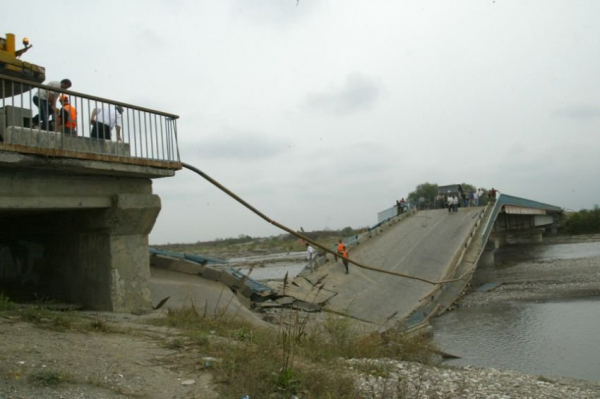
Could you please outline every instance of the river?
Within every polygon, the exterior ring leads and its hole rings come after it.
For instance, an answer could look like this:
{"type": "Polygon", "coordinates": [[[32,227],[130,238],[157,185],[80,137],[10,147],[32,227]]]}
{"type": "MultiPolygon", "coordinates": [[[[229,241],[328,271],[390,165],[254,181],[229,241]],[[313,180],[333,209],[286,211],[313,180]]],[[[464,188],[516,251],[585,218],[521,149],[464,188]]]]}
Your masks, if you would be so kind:
{"type": "MultiPolygon", "coordinates": [[[[461,307],[433,320],[434,338],[441,350],[461,357],[447,362],[451,365],[486,367],[509,369],[530,374],[577,378],[600,382],[600,296],[577,299],[557,299],[541,302],[531,302],[519,301],[475,307],[461,307]]],[[[551,261],[555,259],[574,259],[600,257],[600,242],[589,242],[534,246],[524,251],[524,247],[502,250],[501,258],[507,265],[535,261],[551,261]]]]}

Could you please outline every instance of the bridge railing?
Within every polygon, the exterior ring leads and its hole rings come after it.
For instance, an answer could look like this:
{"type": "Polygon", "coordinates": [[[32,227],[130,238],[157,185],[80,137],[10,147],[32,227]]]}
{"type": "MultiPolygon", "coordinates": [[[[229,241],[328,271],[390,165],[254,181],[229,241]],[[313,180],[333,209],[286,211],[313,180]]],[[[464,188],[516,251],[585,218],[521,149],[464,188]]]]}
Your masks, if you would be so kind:
{"type": "Polygon", "coordinates": [[[0,75],[0,150],[63,157],[108,161],[151,166],[173,169],[181,169],[177,135],[177,115],[170,114],[116,101],[0,75]],[[40,91],[45,94],[53,92],[56,99],[55,104],[40,101],[40,91]],[[48,116],[47,124],[44,117],[40,118],[40,112],[48,116]],[[67,107],[61,108],[68,103],[74,111],[67,107]]]}
{"type": "MultiPolygon", "coordinates": [[[[390,219],[399,215],[397,206],[396,205],[392,206],[392,207],[377,213],[378,223],[378,224],[390,219]]],[[[406,203],[406,205],[402,213],[406,212],[414,208],[414,204],[406,203]]]]}

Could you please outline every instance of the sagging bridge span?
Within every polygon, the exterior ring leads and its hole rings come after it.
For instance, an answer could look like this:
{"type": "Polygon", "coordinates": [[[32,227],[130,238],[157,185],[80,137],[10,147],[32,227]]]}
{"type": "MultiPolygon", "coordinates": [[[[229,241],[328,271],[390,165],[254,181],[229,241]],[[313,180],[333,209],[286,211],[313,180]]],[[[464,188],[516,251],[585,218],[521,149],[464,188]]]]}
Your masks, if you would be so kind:
{"type": "MultiPolygon", "coordinates": [[[[253,302],[253,307],[294,307],[309,311],[326,310],[358,320],[373,329],[384,330],[399,326],[403,329],[411,329],[423,324],[431,317],[444,311],[456,300],[469,282],[477,265],[493,263],[495,249],[514,241],[540,243],[544,232],[554,230],[558,225],[561,208],[539,202],[502,194],[496,201],[485,206],[461,208],[458,212],[450,213],[444,209],[410,212],[392,217],[369,232],[345,241],[351,245],[350,259],[388,271],[420,277],[433,281],[448,281],[441,284],[430,284],[422,281],[404,278],[350,265],[350,273],[346,274],[340,260],[336,261],[331,256],[312,273],[303,273],[291,282],[262,284],[229,268],[214,268],[209,265],[196,265],[159,254],[153,256],[152,263],[158,267],[201,275],[210,280],[219,281],[253,302]]],[[[168,290],[160,289],[161,295],[167,294],[168,290]]]]}

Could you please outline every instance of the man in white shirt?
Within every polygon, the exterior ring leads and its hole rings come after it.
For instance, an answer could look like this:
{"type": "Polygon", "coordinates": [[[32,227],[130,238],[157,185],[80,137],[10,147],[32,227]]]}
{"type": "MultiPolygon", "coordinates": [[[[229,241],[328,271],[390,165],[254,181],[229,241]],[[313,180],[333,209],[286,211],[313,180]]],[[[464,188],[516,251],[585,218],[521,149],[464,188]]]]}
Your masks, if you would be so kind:
{"type": "Polygon", "coordinates": [[[92,113],[90,121],[92,125],[91,138],[98,139],[111,140],[111,129],[116,126],[117,140],[122,141],[121,137],[122,117],[123,110],[121,106],[108,104],[104,104],[99,108],[95,108],[92,113]]]}
{"type": "MultiPolygon", "coordinates": [[[[39,125],[41,129],[48,130],[49,124],[49,117],[56,114],[56,100],[58,96],[56,92],[40,88],[34,96],[33,98],[33,102],[38,108],[38,116],[34,120],[34,125],[39,125]]],[[[70,88],[72,84],[69,79],[64,79],[60,82],[56,81],[47,82],[46,86],[64,89],[65,90],[70,88]]]]}
{"type": "Polygon", "coordinates": [[[308,266],[311,271],[314,271],[313,263],[314,259],[314,255],[315,251],[313,247],[308,243],[306,243],[307,250],[307,254],[308,266]]]}

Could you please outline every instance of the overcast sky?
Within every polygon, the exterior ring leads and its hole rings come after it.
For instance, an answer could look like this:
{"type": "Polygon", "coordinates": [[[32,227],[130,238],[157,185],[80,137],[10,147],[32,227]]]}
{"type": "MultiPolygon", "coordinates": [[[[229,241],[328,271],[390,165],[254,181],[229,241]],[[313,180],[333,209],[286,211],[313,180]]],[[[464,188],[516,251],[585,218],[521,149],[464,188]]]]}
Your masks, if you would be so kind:
{"type": "MultiPolygon", "coordinates": [[[[447,184],[464,182],[575,210],[600,204],[600,0],[515,0],[407,1],[311,0],[117,1],[105,0],[97,2],[37,1],[4,2],[0,16],[0,27],[17,35],[18,43],[26,35],[34,46],[22,59],[46,67],[48,80],[72,79],[74,90],[179,115],[178,130],[182,161],[199,167],[275,220],[296,229],[359,227],[376,224],[378,213],[424,182],[447,184]]],[[[154,192],[161,197],[163,207],[150,238],[151,244],[195,241],[239,236],[268,236],[281,233],[188,170],[180,171],[173,177],[154,181],[154,192]]]]}

